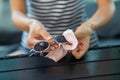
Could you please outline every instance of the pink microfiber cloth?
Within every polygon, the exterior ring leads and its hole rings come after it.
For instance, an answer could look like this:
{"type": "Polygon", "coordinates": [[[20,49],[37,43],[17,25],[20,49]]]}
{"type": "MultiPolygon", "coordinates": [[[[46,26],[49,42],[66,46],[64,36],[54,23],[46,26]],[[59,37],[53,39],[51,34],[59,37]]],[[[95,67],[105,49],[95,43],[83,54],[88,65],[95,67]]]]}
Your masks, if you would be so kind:
{"type": "Polygon", "coordinates": [[[78,41],[74,34],[74,32],[70,29],[66,30],[64,33],[63,31],[63,35],[67,41],[71,43],[71,45],[64,43],[62,45],[65,50],[73,50],[77,47],[78,43],[78,41]]]}
{"type": "Polygon", "coordinates": [[[63,58],[67,53],[67,50],[73,50],[77,47],[78,43],[78,41],[74,34],[74,32],[70,29],[69,29],[65,31],[64,30],[63,35],[68,42],[72,44],[69,44],[65,43],[59,44],[61,46],[59,48],[53,51],[49,52],[49,54],[47,56],[51,55],[52,56],[52,60],[53,58],[55,62],[56,60],[56,62],[63,58]],[[57,53],[57,54],[56,55],[56,53],[57,53]]]}

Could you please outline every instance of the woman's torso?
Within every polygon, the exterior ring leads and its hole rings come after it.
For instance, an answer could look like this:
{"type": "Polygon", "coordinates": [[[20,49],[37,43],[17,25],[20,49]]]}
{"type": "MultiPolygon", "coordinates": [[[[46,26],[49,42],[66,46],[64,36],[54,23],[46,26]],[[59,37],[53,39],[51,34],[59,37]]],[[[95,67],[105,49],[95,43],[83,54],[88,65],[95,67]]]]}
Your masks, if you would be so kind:
{"type": "MultiPolygon", "coordinates": [[[[81,24],[86,20],[85,9],[84,9],[85,7],[84,0],[27,0],[27,15],[28,17],[36,19],[43,23],[48,32],[53,36],[60,35],[62,34],[62,32],[68,29],[72,29],[74,30],[81,24]]],[[[21,42],[24,47],[26,43],[27,33],[24,32],[23,34],[22,41],[23,42],[21,42]]]]}

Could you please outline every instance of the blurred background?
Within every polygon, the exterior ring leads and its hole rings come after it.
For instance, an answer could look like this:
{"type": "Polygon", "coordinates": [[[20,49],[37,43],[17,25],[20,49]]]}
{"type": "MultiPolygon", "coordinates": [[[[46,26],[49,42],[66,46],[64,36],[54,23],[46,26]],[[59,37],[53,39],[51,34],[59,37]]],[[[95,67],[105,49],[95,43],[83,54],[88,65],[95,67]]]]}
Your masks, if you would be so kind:
{"type": "MultiPolygon", "coordinates": [[[[19,44],[20,41],[21,31],[17,29],[14,25],[11,20],[10,4],[9,1],[11,0],[0,0],[0,51],[1,55],[3,52],[3,54],[5,53],[9,53],[15,50],[19,44]]],[[[120,44],[120,17],[119,18],[120,12],[120,0],[114,0],[115,2],[116,7],[116,11],[114,16],[110,22],[103,27],[98,30],[97,29],[98,36],[100,40],[100,45],[106,45],[110,44],[111,45],[116,45],[120,44]]],[[[87,3],[86,7],[86,11],[89,18],[93,13],[94,13],[97,8],[96,0],[85,0],[86,4],[87,3]]]]}

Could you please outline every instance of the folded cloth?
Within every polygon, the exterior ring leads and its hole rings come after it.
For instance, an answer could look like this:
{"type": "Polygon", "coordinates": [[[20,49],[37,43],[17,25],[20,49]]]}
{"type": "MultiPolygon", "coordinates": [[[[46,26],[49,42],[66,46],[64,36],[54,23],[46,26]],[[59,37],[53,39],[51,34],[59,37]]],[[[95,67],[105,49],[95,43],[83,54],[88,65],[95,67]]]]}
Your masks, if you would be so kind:
{"type": "Polygon", "coordinates": [[[53,51],[50,51],[49,54],[46,55],[46,57],[50,56],[48,57],[52,59],[56,62],[59,61],[61,59],[67,54],[67,50],[73,50],[77,47],[78,43],[78,41],[74,34],[75,33],[71,30],[69,29],[65,31],[64,30],[63,35],[68,42],[72,44],[69,44],[65,43],[59,44],[59,48],[53,51]]]}
{"type": "Polygon", "coordinates": [[[52,59],[56,62],[63,58],[67,53],[67,49],[66,51],[61,45],[59,48],[53,51],[51,51],[45,56],[51,58],[52,59]]]}
{"type": "Polygon", "coordinates": [[[68,42],[72,44],[68,44],[64,43],[62,45],[65,50],[73,50],[77,47],[78,43],[78,41],[74,34],[74,32],[70,29],[66,30],[64,33],[63,31],[63,35],[68,42]]]}

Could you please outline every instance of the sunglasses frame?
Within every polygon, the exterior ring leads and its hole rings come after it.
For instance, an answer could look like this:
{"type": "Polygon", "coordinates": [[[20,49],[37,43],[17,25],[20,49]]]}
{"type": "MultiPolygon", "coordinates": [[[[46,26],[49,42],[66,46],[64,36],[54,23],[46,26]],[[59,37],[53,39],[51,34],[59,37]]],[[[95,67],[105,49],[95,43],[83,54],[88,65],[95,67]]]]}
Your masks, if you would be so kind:
{"type": "Polygon", "coordinates": [[[33,48],[35,51],[40,53],[41,52],[47,51],[48,48],[49,50],[50,44],[50,43],[46,41],[39,41],[41,42],[37,42],[34,46],[33,48]],[[41,43],[43,43],[44,42],[48,44],[47,48],[46,48],[43,50],[39,51],[35,49],[35,46],[41,43]]]}
{"type": "MultiPolygon", "coordinates": [[[[50,46],[50,43],[46,41],[42,40],[44,41],[37,42],[34,46],[33,49],[30,50],[30,56],[34,55],[35,54],[39,54],[45,52],[47,52],[47,48],[48,50],[50,46]],[[41,43],[44,43],[42,42],[46,42],[48,45],[46,49],[39,51],[35,49],[35,46],[41,43]]],[[[53,38],[56,43],[58,44],[62,43],[66,43],[67,41],[64,36],[57,36],[53,38]]],[[[39,46],[38,45],[38,47],[39,47],[39,46]]]]}
{"type": "MultiPolygon", "coordinates": [[[[46,41],[41,41],[39,42],[38,42],[34,45],[33,49],[30,50],[30,55],[28,56],[36,55],[42,53],[47,52],[47,50],[50,46],[50,43],[46,41]],[[48,44],[47,48],[46,48],[43,50],[39,51],[35,49],[35,46],[41,43],[43,43],[44,42],[48,44]]],[[[38,45],[38,47],[39,47],[39,46],[38,45]]]]}

